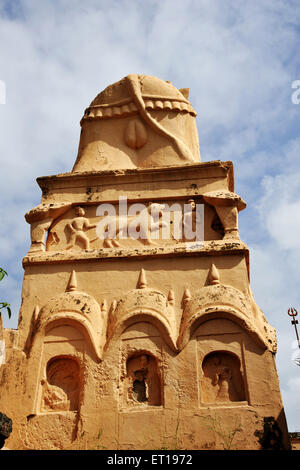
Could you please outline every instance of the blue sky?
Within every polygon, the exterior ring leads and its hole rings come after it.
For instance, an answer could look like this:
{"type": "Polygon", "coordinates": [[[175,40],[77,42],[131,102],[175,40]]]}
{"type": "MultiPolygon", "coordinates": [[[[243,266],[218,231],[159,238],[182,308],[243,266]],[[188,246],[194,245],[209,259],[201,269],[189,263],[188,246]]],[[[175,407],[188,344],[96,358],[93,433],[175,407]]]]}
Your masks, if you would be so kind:
{"type": "Polygon", "coordinates": [[[16,327],[20,304],[23,272],[21,262],[29,247],[29,228],[23,215],[40,202],[40,191],[35,181],[35,177],[70,171],[76,158],[80,129],[79,122],[85,108],[102,89],[130,73],[145,73],[170,81],[178,88],[190,87],[190,100],[198,113],[197,122],[202,160],[232,160],[235,168],[235,190],[249,205],[239,218],[241,237],[250,247],[251,286],[257,302],[270,322],[277,330],[278,343],[277,364],[283,400],[290,431],[300,430],[300,368],[291,361],[295,348],[295,336],[287,314],[288,306],[300,307],[299,239],[300,227],[300,106],[292,103],[292,82],[300,78],[300,5],[298,0],[205,1],[201,0],[84,0],[30,0],[8,1],[0,0],[0,78],[6,85],[6,104],[0,104],[1,215],[0,236],[0,263],[10,274],[0,285],[0,296],[12,305],[13,317],[9,322],[3,314],[5,327],[16,327]]]}

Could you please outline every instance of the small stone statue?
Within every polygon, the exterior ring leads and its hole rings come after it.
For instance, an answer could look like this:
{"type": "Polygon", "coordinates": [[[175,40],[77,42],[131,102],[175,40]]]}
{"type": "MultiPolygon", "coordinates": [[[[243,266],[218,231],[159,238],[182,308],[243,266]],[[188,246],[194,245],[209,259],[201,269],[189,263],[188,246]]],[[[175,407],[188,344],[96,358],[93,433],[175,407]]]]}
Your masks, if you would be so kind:
{"type": "Polygon", "coordinates": [[[71,232],[70,240],[67,249],[73,248],[78,241],[82,243],[85,249],[90,249],[90,241],[88,237],[84,231],[90,229],[97,227],[95,224],[90,224],[88,220],[85,216],[85,210],[79,206],[75,208],[75,213],[77,217],[74,218],[71,223],[67,224],[67,226],[71,232]]]}

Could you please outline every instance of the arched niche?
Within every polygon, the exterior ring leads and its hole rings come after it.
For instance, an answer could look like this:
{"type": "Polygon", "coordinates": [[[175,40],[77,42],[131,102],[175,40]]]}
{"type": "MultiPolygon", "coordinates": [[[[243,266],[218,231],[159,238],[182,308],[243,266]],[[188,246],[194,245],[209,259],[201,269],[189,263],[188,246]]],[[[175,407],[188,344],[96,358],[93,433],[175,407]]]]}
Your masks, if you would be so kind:
{"type": "Polygon", "coordinates": [[[84,341],[85,335],[84,337],[83,329],[80,323],[66,323],[64,320],[59,322],[53,323],[48,324],[45,330],[45,341],[48,342],[67,341],[65,340],[72,341],[84,341]]]}
{"type": "Polygon", "coordinates": [[[161,376],[158,365],[157,359],[151,354],[145,351],[139,351],[127,358],[126,365],[126,373],[125,390],[127,390],[126,403],[132,406],[137,406],[142,404],[150,406],[158,406],[162,405],[162,389],[161,376]]]}
{"type": "Polygon", "coordinates": [[[138,338],[160,338],[161,336],[160,332],[159,331],[156,326],[155,327],[152,323],[145,321],[136,321],[125,328],[121,336],[122,340],[128,340],[138,338]]]}
{"type": "Polygon", "coordinates": [[[246,399],[244,383],[241,371],[241,364],[237,355],[227,351],[213,351],[205,356],[202,362],[202,368],[203,376],[201,384],[201,399],[202,403],[212,404],[217,403],[228,403],[245,401],[246,399]]]}
{"type": "Polygon", "coordinates": [[[41,412],[70,411],[75,411],[79,409],[79,405],[81,386],[81,382],[80,365],[78,360],[71,356],[56,356],[49,360],[46,365],[46,376],[41,383],[42,387],[41,408],[41,412]]]}

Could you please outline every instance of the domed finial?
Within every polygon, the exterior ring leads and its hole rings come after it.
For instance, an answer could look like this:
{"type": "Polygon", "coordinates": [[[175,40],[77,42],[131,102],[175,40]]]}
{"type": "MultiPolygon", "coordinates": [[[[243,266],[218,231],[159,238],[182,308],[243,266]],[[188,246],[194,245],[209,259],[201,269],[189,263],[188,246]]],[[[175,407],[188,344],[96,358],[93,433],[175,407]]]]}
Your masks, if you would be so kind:
{"type": "Polygon", "coordinates": [[[74,172],[139,168],[148,168],[201,162],[196,122],[196,113],[188,99],[189,92],[188,88],[178,89],[170,82],[151,76],[133,73],[108,86],[98,94],[86,109],[81,122],[82,127],[76,162],[73,168],[74,172]],[[99,147],[105,148],[105,158],[99,158],[99,147]],[[114,138],[114,146],[106,145],[112,134],[114,138]],[[170,119],[164,119],[167,113],[170,119]]]}
{"type": "Polygon", "coordinates": [[[147,281],[146,277],[145,270],[142,268],[140,272],[137,287],[138,289],[142,289],[147,288],[147,281]]]}
{"type": "Polygon", "coordinates": [[[212,263],[209,273],[208,280],[210,285],[220,284],[220,278],[219,273],[215,265],[215,264],[212,263]]]}
{"type": "Polygon", "coordinates": [[[71,292],[76,290],[77,288],[77,281],[76,274],[75,270],[73,270],[70,276],[66,291],[67,292],[71,292]]]}

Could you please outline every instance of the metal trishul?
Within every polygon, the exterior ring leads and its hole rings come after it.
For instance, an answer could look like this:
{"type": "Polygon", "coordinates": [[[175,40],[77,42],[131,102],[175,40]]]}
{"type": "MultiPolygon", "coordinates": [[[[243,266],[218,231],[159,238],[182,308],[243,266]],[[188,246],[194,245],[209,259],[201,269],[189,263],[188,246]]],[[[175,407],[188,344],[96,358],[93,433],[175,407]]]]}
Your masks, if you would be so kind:
{"type": "Polygon", "coordinates": [[[293,319],[291,322],[292,325],[294,325],[299,348],[300,350],[300,340],[299,338],[297,326],[298,322],[295,318],[298,314],[297,310],[294,308],[289,308],[288,311],[288,315],[294,318],[293,319]]]}

